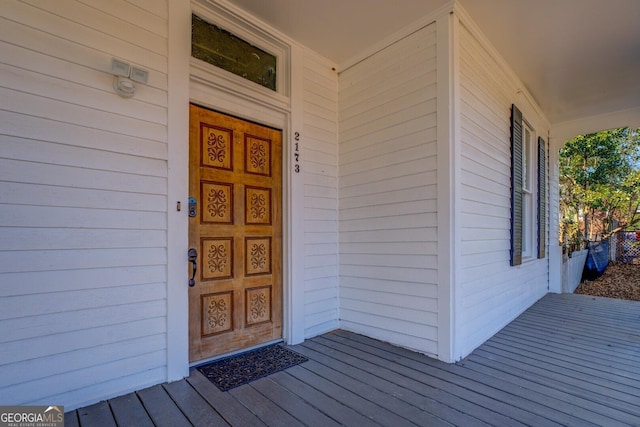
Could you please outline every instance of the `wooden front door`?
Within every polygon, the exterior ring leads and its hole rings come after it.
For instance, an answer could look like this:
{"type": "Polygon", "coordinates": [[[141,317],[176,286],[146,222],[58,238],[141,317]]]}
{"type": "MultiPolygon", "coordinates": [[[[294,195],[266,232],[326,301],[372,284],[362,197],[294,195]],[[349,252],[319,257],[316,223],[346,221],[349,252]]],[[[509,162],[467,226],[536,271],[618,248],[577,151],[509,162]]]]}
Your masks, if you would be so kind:
{"type": "Polygon", "coordinates": [[[282,338],[282,208],[281,132],[276,130],[191,105],[190,110],[190,198],[189,229],[189,244],[197,253],[195,280],[189,290],[189,307],[190,361],[196,361],[282,338]]]}

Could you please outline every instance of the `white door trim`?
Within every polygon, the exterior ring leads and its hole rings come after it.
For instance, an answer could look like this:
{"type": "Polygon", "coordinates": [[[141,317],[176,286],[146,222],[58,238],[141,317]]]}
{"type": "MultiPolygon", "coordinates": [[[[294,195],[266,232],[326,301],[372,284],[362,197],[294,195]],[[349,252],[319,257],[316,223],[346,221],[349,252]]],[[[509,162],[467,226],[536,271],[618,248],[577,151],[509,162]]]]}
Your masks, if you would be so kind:
{"type": "Polygon", "coordinates": [[[188,108],[189,98],[189,69],[191,30],[191,8],[189,0],[173,0],[168,3],[169,12],[168,63],[168,106],[167,129],[168,135],[167,160],[167,184],[168,188],[167,209],[167,375],[167,381],[176,381],[189,375],[188,340],[188,288],[185,275],[187,270],[188,228],[188,218],[186,214],[186,199],[188,191],[188,156],[189,112],[188,108]],[[178,211],[178,201],[182,206],[178,211]]]}
{"type": "Polygon", "coordinates": [[[188,223],[187,208],[189,168],[188,161],[189,109],[190,102],[241,118],[277,128],[282,130],[283,170],[283,339],[291,345],[304,341],[304,185],[303,174],[294,174],[291,149],[294,130],[301,130],[303,113],[302,97],[303,49],[293,41],[224,1],[188,0],[172,0],[169,4],[169,45],[168,178],[167,345],[167,381],[174,381],[189,375],[188,342],[188,295],[187,276],[188,223]],[[260,46],[262,39],[279,58],[279,91],[275,92],[192,58],[190,54],[191,30],[191,14],[195,11],[224,28],[232,26],[237,35],[247,37],[260,46]],[[177,201],[182,205],[181,211],[177,212],[177,201]]]}

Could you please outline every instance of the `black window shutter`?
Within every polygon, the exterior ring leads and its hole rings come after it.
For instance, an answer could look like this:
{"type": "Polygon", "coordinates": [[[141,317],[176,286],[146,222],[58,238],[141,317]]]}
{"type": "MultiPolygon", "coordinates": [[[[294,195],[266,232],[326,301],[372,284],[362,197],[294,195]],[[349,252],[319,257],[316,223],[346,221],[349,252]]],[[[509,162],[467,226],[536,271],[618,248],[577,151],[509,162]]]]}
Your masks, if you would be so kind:
{"type": "Polygon", "coordinates": [[[538,198],[537,202],[538,222],[538,258],[545,258],[546,238],[546,192],[547,170],[546,147],[545,142],[540,136],[538,139],[538,198]]]}
{"type": "Polygon", "coordinates": [[[523,162],[522,154],[523,140],[522,112],[514,105],[512,105],[511,120],[511,236],[510,259],[510,265],[514,266],[522,264],[522,239],[523,217],[523,184],[522,180],[523,162]]]}

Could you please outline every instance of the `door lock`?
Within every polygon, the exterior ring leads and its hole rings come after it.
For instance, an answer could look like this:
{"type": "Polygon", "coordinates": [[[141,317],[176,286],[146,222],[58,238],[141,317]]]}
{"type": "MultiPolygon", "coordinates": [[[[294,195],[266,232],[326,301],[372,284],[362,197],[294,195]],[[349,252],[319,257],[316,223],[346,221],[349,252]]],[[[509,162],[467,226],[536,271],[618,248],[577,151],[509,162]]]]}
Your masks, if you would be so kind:
{"type": "Polygon", "coordinates": [[[197,270],[197,255],[198,257],[197,250],[194,248],[190,248],[188,251],[188,259],[191,264],[192,262],[192,273],[191,278],[190,278],[188,283],[191,288],[195,285],[195,278],[197,270]]]}

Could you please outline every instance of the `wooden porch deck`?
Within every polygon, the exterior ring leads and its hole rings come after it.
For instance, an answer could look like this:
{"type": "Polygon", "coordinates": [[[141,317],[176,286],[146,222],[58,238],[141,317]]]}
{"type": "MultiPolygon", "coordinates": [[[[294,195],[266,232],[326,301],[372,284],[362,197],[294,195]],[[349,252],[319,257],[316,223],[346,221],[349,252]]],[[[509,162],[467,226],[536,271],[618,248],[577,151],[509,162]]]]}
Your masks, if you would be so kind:
{"type": "Polygon", "coordinates": [[[66,426],[233,426],[367,426],[371,425],[394,426],[487,426],[640,426],[640,303],[578,295],[550,295],[546,296],[464,360],[456,364],[446,364],[401,348],[345,331],[336,331],[310,340],[292,348],[310,358],[308,362],[222,393],[195,369],[186,380],[156,386],[67,413],[66,426]]]}

